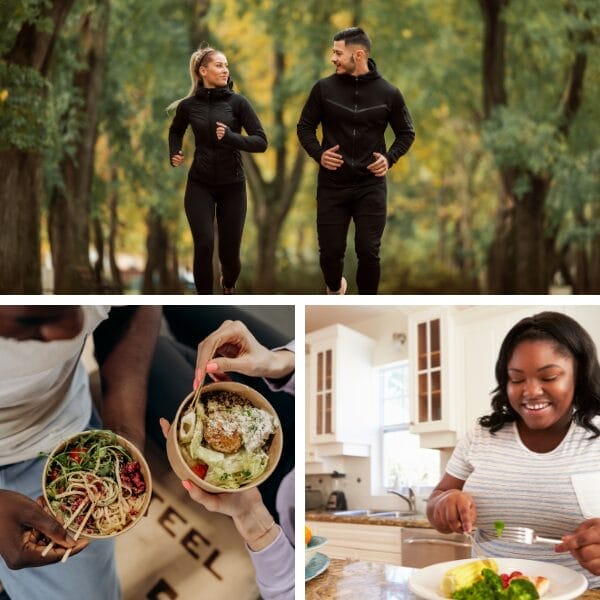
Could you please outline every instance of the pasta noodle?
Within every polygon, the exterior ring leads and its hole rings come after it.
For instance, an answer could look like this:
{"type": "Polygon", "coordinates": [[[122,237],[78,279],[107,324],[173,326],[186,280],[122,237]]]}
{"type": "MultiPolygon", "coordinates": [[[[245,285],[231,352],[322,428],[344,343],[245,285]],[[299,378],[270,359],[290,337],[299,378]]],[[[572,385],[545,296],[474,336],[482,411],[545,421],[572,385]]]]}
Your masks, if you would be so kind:
{"type": "Polygon", "coordinates": [[[85,433],[69,442],[64,448],[49,459],[45,472],[46,495],[51,509],[61,523],[68,524],[68,530],[76,531],[87,516],[88,510],[82,506],[94,507],[82,531],[83,535],[104,536],[121,531],[137,518],[143,508],[146,494],[146,487],[140,465],[118,441],[111,431],[97,430],[85,433]]]}

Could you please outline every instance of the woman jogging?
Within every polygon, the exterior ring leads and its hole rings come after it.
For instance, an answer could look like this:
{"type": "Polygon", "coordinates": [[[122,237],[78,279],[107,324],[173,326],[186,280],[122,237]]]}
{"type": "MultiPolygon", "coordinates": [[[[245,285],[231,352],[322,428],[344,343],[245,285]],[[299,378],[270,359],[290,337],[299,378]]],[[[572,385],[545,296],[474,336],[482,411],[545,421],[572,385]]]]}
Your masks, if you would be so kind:
{"type": "Polygon", "coordinates": [[[218,228],[218,249],[222,272],[221,285],[225,294],[235,294],[235,285],[241,269],[240,249],[247,204],[244,171],[240,151],[253,152],[265,152],[267,140],[261,124],[249,101],[244,96],[233,92],[226,56],[212,47],[202,47],[191,55],[190,70],[192,85],[188,96],[170,105],[167,110],[177,107],[176,112],[169,130],[169,148],[171,165],[177,167],[183,164],[182,140],[187,127],[191,125],[195,140],[194,158],[188,175],[184,204],[194,243],[194,279],[198,293],[211,294],[213,287],[212,259],[214,242],[213,222],[215,214],[218,228]],[[247,135],[240,134],[243,127],[247,135]]]}

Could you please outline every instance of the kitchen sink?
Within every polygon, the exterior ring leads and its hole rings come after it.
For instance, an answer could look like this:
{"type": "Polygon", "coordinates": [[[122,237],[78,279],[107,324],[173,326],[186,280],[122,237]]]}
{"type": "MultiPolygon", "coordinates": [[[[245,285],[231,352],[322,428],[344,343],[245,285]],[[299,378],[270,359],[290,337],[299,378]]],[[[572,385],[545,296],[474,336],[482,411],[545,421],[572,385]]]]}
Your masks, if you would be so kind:
{"type": "Polygon", "coordinates": [[[414,518],[420,516],[419,513],[412,511],[382,511],[380,512],[370,512],[367,516],[375,518],[402,518],[404,517],[409,518],[414,518]]]}
{"type": "Polygon", "coordinates": [[[366,509],[357,509],[353,510],[345,510],[332,512],[334,516],[366,516],[370,515],[373,511],[366,509]]]}
{"type": "Polygon", "coordinates": [[[421,514],[413,511],[385,511],[369,509],[356,509],[352,510],[345,510],[332,512],[334,516],[362,516],[376,518],[409,518],[424,517],[421,514]]]}

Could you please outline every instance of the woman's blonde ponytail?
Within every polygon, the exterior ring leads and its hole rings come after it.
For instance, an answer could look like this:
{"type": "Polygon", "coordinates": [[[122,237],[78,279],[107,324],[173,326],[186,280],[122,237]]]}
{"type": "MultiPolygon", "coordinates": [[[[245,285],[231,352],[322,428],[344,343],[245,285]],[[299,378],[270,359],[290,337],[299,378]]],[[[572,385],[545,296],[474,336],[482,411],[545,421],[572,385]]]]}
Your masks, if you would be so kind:
{"type": "Polygon", "coordinates": [[[191,54],[189,65],[189,70],[191,82],[191,86],[188,94],[184,97],[174,101],[166,108],[167,114],[174,110],[175,110],[179,103],[186,98],[191,97],[195,92],[201,80],[199,73],[199,67],[205,64],[207,56],[218,51],[203,41],[199,48],[191,54]]]}

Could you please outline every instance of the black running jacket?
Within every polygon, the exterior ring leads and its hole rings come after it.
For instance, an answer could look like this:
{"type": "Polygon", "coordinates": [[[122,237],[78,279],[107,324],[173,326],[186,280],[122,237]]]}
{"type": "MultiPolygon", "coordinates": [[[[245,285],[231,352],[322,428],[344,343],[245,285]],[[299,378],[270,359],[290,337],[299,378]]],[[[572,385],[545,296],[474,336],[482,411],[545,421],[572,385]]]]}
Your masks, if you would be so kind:
{"type": "Polygon", "coordinates": [[[233,92],[231,81],[226,87],[206,88],[199,86],[195,94],[183,100],[178,104],[175,116],[169,130],[169,160],[181,150],[183,138],[188,125],[191,125],[195,140],[195,149],[193,162],[190,168],[189,176],[202,183],[215,185],[233,183],[246,180],[240,151],[253,152],[264,152],[267,147],[267,138],[260,122],[249,101],[243,96],[233,92]],[[223,122],[227,127],[224,137],[219,141],[216,136],[216,122],[223,122]],[[243,127],[247,135],[240,134],[243,127]]]}
{"type": "Polygon", "coordinates": [[[320,80],[313,86],[297,125],[297,132],[300,142],[309,155],[319,164],[324,150],[339,144],[344,163],[341,167],[334,171],[320,167],[318,179],[320,185],[339,187],[374,183],[378,178],[365,168],[375,160],[372,152],[378,152],[386,156],[390,167],[407,152],[416,137],[409,111],[400,90],[388,82],[378,73],[374,60],[369,59],[369,72],[363,75],[335,74],[320,80]],[[395,134],[395,139],[387,151],[385,142],[384,133],[389,123],[395,134]],[[322,123],[323,139],[321,144],[316,135],[318,125],[322,123]]]}

